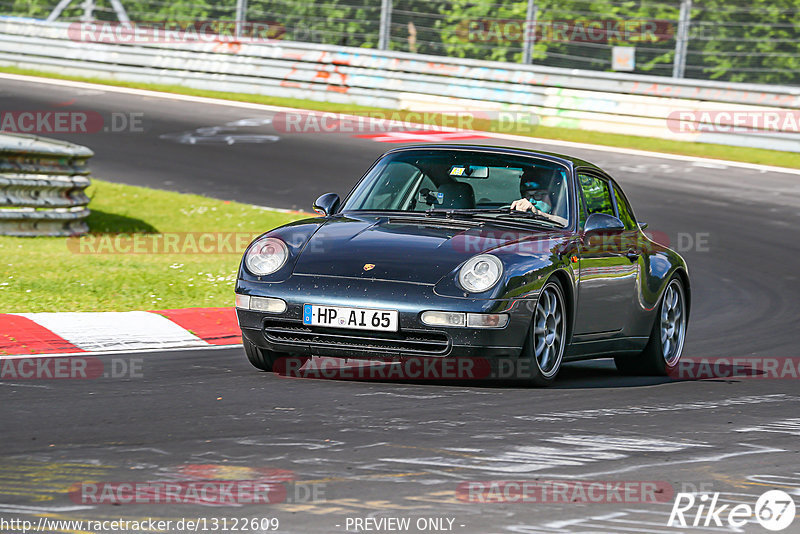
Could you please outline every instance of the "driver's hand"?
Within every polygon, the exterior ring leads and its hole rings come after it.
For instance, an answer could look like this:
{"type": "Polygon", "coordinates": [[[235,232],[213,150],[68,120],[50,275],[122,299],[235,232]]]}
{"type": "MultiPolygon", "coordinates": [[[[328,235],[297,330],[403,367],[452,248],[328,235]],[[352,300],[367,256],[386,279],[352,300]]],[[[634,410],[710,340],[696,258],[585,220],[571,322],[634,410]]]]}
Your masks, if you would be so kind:
{"type": "Polygon", "coordinates": [[[511,205],[511,210],[515,210],[525,212],[533,209],[533,205],[527,198],[523,198],[513,202],[511,205]]]}

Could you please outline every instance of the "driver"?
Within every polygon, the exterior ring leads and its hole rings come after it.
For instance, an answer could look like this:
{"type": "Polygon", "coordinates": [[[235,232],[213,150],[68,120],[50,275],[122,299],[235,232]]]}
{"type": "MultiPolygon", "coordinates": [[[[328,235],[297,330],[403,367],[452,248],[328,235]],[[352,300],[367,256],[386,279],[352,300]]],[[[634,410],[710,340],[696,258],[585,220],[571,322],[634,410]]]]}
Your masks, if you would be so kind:
{"type": "Polygon", "coordinates": [[[522,198],[511,203],[511,210],[524,211],[539,211],[550,214],[553,208],[551,203],[549,187],[545,185],[543,180],[539,178],[530,176],[527,172],[520,178],[520,193],[522,198]]]}

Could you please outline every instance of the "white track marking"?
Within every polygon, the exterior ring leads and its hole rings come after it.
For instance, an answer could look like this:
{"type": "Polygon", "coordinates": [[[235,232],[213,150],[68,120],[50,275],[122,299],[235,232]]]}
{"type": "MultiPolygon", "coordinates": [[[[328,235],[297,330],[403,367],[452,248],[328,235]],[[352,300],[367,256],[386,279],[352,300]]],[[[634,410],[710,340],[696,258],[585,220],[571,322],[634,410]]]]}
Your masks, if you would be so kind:
{"type": "Polygon", "coordinates": [[[87,351],[128,350],[181,347],[207,347],[207,343],[163,316],[153,313],[140,311],[130,312],[75,312],[53,313],[29,313],[17,314],[33,321],[80,348],[87,351]]]}
{"type": "MultiPolygon", "coordinates": [[[[582,523],[586,521],[585,519],[570,519],[568,520],[563,520],[546,523],[545,526],[550,528],[559,529],[582,523]]],[[[620,517],[624,517],[626,514],[623,512],[617,512],[602,516],[597,516],[590,518],[593,520],[608,520],[620,517]]]]}
{"type": "Polygon", "coordinates": [[[633,453],[659,453],[676,452],[699,447],[703,448],[712,446],[704,443],[676,442],[644,438],[629,438],[599,435],[595,436],[561,436],[542,440],[558,445],[532,445],[518,446],[492,454],[475,455],[471,458],[432,457],[410,458],[381,458],[381,461],[442,468],[457,468],[488,472],[515,474],[529,473],[559,468],[582,467],[597,463],[622,461],[630,457],[633,453]]]}
{"type": "MultiPolygon", "coordinates": [[[[596,444],[574,447],[520,446],[493,454],[476,455],[472,458],[429,457],[403,458],[381,458],[380,461],[440,468],[455,468],[486,472],[510,474],[519,474],[546,471],[548,475],[566,479],[590,479],[598,477],[615,475],[650,468],[663,468],[664,460],[647,463],[639,463],[618,468],[591,472],[584,471],[577,475],[569,473],[559,472],[557,468],[583,467],[610,462],[621,462],[631,457],[635,452],[673,452],[695,447],[712,447],[712,445],[699,443],[667,442],[652,439],[651,450],[647,448],[648,440],[642,439],[633,444],[617,443],[608,440],[609,436],[597,436],[596,444]]],[[[669,464],[713,463],[742,456],[757,454],[787,452],[787,450],[748,444],[738,444],[743,449],[733,452],[693,456],[683,459],[670,459],[669,464]]]]}
{"type": "Polygon", "coordinates": [[[237,348],[241,348],[242,344],[233,344],[229,345],[213,345],[186,347],[162,348],[135,349],[115,350],[107,350],[88,353],[79,352],[71,353],[50,353],[19,355],[0,355],[0,361],[7,359],[53,358],[63,358],[81,356],[118,356],[122,354],[128,355],[164,352],[176,352],[202,350],[216,350],[237,348]]]}
{"type": "MultiPolygon", "coordinates": [[[[738,444],[741,446],[748,447],[752,450],[746,450],[728,453],[724,453],[706,456],[701,456],[689,458],[684,460],[674,459],[669,460],[670,465],[698,463],[711,463],[720,462],[732,458],[754,454],[775,453],[779,453],[788,452],[784,449],[772,448],[748,444],[738,444]]],[[[577,478],[588,478],[601,476],[618,475],[622,473],[640,470],[653,467],[658,468],[663,468],[664,461],[630,466],[622,468],[605,471],[588,473],[583,473],[579,475],[559,474],[560,478],[572,479],[577,478]]]]}
{"type": "Polygon", "coordinates": [[[28,513],[32,514],[43,513],[49,513],[68,512],[82,510],[93,509],[93,506],[28,506],[0,503],[0,512],[13,513],[28,513]]]}
{"type": "Polygon", "coordinates": [[[780,393],[774,394],[735,397],[713,401],[699,401],[670,404],[656,404],[610,408],[600,408],[518,416],[513,416],[517,419],[536,422],[571,422],[579,420],[594,420],[602,417],[631,416],[646,416],[666,412],[696,410],[706,410],[774,402],[800,402],[800,396],[792,396],[780,393]]]}
{"type": "Polygon", "coordinates": [[[794,487],[798,488],[798,492],[800,492],[800,472],[799,472],[789,476],[777,475],[754,475],[748,476],[747,480],[750,482],[767,485],[790,487],[794,487]]]}
{"type": "MultiPolygon", "coordinates": [[[[309,110],[202,97],[91,83],[23,75],[0,73],[0,79],[40,83],[52,85],[133,95],[214,105],[278,112],[301,112],[309,110]]],[[[528,143],[615,153],[688,162],[704,163],[712,165],[723,165],[760,171],[800,175],[800,169],[795,169],[773,166],[681,155],[582,143],[479,131],[475,132],[491,138],[509,140],[528,143]]],[[[405,126],[424,128],[421,124],[399,122],[405,126]]],[[[448,128],[438,128],[442,130],[448,130],[448,128]]]]}
{"type": "Polygon", "coordinates": [[[743,532],[742,529],[701,525],[697,527],[671,527],[667,525],[668,514],[661,510],[653,510],[627,508],[621,511],[602,515],[590,515],[586,517],[545,522],[538,525],[514,525],[504,528],[508,531],[529,534],[547,533],[554,534],[593,534],[597,533],[612,534],[633,532],[638,533],[661,534],[671,533],[678,534],[690,532],[743,532]]]}
{"type": "Polygon", "coordinates": [[[27,384],[22,383],[18,382],[0,382],[0,386],[21,387],[37,388],[50,389],[50,386],[43,385],[27,384]]]}
{"type": "Polygon", "coordinates": [[[736,432],[766,432],[790,434],[791,435],[800,436],[800,418],[793,418],[780,421],[773,422],[762,425],[751,427],[737,429],[736,432]]]}

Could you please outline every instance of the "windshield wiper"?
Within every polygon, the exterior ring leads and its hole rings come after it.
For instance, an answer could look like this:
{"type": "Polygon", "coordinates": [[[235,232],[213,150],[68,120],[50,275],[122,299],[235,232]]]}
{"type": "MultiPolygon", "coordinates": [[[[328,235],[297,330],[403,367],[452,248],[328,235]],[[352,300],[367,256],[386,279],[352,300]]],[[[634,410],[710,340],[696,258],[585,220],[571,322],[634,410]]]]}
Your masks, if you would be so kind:
{"type": "Polygon", "coordinates": [[[435,208],[431,208],[424,211],[425,216],[429,217],[437,215],[445,215],[446,218],[453,218],[457,215],[459,216],[470,217],[479,210],[461,209],[457,209],[435,208]]]}
{"type": "Polygon", "coordinates": [[[497,214],[494,218],[520,218],[533,219],[537,221],[541,221],[553,226],[563,226],[565,225],[541,212],[525,211],[509,210],[511,211],[500,210],[491,212],[497,214]]]}
{"type": "Polygon", "coordinates": [[[508,208],[472,209],[454,209],[432,208],[425,211],[426,216],[437,215],[444,215],[449,218],[453,218],[456,216],[460,216],[472,218],[477,216],[488,215],[492,216],[483,218],[487,219],[514,218],[534,219],[538,221],[542,221],[558,227],[558,223],[546,215],[542,214],[541,212],[512,210],[508,208]]]}

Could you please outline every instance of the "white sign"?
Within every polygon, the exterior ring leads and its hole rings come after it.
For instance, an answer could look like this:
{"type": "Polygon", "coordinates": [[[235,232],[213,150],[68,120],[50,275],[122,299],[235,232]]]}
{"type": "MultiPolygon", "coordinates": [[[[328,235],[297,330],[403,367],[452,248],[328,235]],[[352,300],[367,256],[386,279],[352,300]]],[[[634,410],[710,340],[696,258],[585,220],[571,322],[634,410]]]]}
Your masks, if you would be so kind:
{"type": "Polygon", "coordinates": [[[612,51],[612,70],[617,71],[633,71],[635,67],[635,48],[626,46],[613,46],[612,51]]]}

